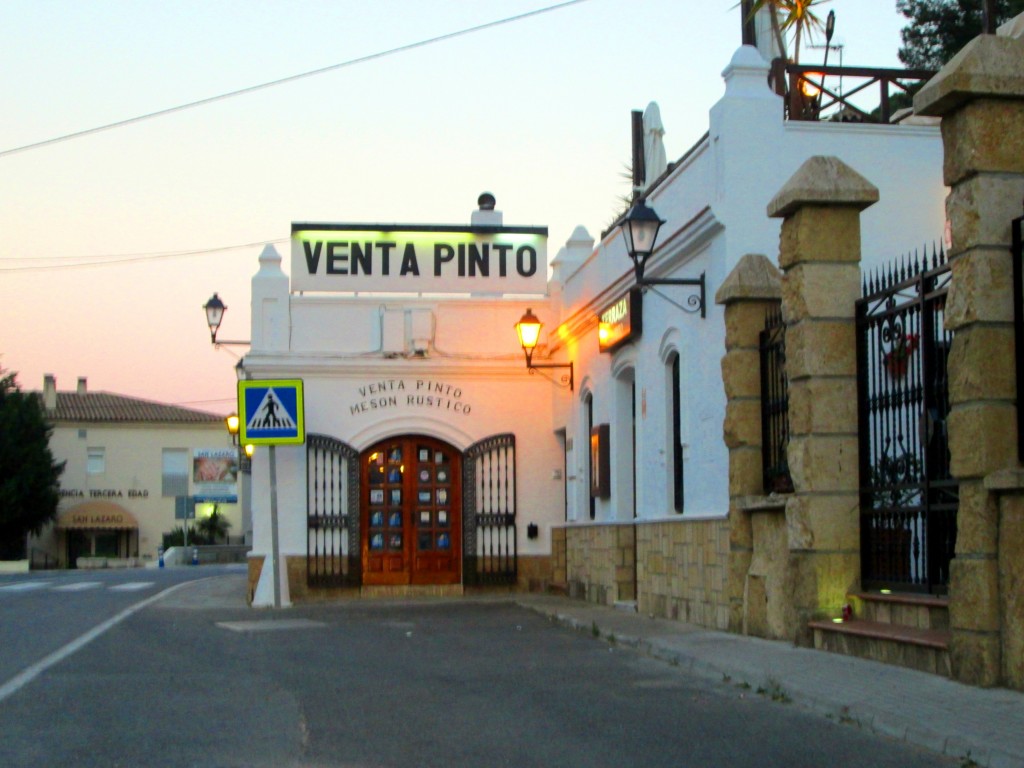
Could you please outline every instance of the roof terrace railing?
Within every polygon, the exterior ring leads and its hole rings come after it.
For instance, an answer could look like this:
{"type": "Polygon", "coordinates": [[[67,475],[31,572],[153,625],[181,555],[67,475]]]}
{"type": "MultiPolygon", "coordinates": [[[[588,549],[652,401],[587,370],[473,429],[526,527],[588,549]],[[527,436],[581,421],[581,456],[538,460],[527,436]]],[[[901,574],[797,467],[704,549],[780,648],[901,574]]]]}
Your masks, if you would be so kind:
{"type": "Polygon", "coordinates": [[[861,67],[792,64],[777,58],[772,65],[770,83],[774,91],[784,97],[785,119],[800,121],[823,121],[890,123],[897,108],[908,105],[909,97],[936,73],[932,70],[916,69],[892,69],[861,67]],[[869,88],[878,85],[878,101],[876,106],[864,107],[864,97],[870,94],[869,88]]]}

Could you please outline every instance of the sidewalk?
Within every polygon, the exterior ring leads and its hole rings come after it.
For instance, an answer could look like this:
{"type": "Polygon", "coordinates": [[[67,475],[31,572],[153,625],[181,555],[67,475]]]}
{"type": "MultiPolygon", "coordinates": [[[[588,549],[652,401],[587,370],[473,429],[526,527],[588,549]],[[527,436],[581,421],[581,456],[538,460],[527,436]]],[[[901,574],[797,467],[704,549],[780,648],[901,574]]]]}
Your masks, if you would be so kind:
{"type": "Polygon", "coordinates": [[[516,603],[561,624],[590,634],[596,631],[605,638],[640,651],[707,680],[748,686],[841,722],[957,758],[970,757],[977,765],[998,768],[1021,768],[1024,764],[1024,694],[1004,689],[984,689],[964,685],[926,673],[762,639],[708,630],[684,623],[649,618],[621,610],[556,596],[527,594],[514,596],[516,603]]]}

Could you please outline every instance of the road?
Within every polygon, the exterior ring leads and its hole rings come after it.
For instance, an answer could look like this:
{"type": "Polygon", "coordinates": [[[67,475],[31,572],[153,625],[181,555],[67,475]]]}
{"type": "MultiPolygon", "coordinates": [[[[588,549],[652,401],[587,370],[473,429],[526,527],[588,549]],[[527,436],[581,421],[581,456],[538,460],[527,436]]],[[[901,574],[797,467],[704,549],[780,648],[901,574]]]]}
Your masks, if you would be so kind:
{"type": "MultiPolygon", "coordinates": [[[[461,600],[408,602],[369,601],[296,607],[285,611],[253,611],[243,606],[244,574],[191,583],[132,613],[0,701],[0,766],[327,766],[400,768],[406,766],[759,766],[857,766],[915,768],[959,764],[827,720],[732,685],[700,682],[671,666],[582,633],[570,631],[508,601],[461,600]]],[[[5,591],[0,580],[1,642],[17,635],[22,659],[36,661],[57,641],[48,638],[34,655],[31,651],[56,618],[66,611],[74,625],[62,638],[81,630],[91,609],[99,623],[140,602],[111,588],[131,577],[112,577],[105,589],[5,591]],[[38,624],[23,612],[30,609],[44,617],[38,624]],[[71,596],[92,601],[75,608],[71,596]],[[7,625],[16,616],[21,628],[7,625]]],[[[12,671],[5,657],[4,676],[12,671]]]]}

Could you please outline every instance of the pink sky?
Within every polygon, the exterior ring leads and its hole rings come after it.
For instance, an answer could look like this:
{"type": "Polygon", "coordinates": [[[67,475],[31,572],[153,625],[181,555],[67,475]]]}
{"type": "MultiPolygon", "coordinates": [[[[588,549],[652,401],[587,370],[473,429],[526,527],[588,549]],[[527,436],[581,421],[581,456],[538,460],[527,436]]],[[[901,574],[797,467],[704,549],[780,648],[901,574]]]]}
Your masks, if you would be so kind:
{"type": "MultiPolygon", "coordinates": [[[[542,15],[230,100],[0,158],[0,367],[18,372],[22,388],[40,390],[44,373],[53,373],[64,391],[85,375],[92,391],[108,391],[225,413],[232,410],[238,347],[212,349],[201,307],[215,290],[229,307],[221,337],[249,338],[249,286],[263,242],[287,239],[291,221],[378,222],[464,224],[482,191],[494,193],[508,225],[549,226],[551,257],[579,223],[598,238],[629,188],[622,175],[629,161],[630,110],[659,101],[669,159],[677,158],[707,130],[707,112],[724,91],[720,75],[739,43],[739,14],[731,0],[685,8],[676,0],[589,0],[542,15]],[[136,259],[106,266],[71,267],[110,257],[136,259]]],[[[555,4],[555,0],[425,3],[418,0],[385,0],[377,4],[304,2],[245,4],[188,0],[173,5],[109,0],[95,2],[6,0],[0,30],[5,118],[0,125],[0,151],[357,58],[420,40],[555,4]]],[[[839,41],[847,64],[895,66],[901,25],[892,0],[834,0],[839,41]]],[[[804,61],[816,61],[821,51],[805,51],[804,61]]]]}

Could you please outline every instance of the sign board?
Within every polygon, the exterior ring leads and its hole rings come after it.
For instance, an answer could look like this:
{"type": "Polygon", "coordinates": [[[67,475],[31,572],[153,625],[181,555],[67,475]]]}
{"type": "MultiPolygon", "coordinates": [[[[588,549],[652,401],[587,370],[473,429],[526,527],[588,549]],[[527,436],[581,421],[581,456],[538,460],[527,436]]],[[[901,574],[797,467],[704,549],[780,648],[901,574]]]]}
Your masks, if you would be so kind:
{"type": "Polygon", "coordinates": [[[193,453],[193,486],[198,502],[200,496],[226,502],[231,497],[237,497],[238,455],[237,448],[195,449],[193,453]]]}
{"type": "Polygon", "coordinates": [[[305,435],[304,425],[303,380],[244,380],[238,382],[238,398],[240,419],[239,438],[242,445],[303,444],[305,435]]]}
{"type": "Polygon", "coordinates": [[[195,519],[195,499],[191,496],[175,496],[175,520],[184,520],[195,519]]]}
{"type": "Polygon", "coordinates": [[[599,314],[599,331],[598,335],[600,352],[608,352],[613,351],[623,344],[640,337],[642,330],[642,292],[638,289],[634,288],[599,314]]]}
{"type": "Polygon", "coordinates": [[[543,294],[547,291],[547,227],[486,227],[411,225],[293,223],[291,242],[291,290],[298,291],[343,292],[543,294]]]}

